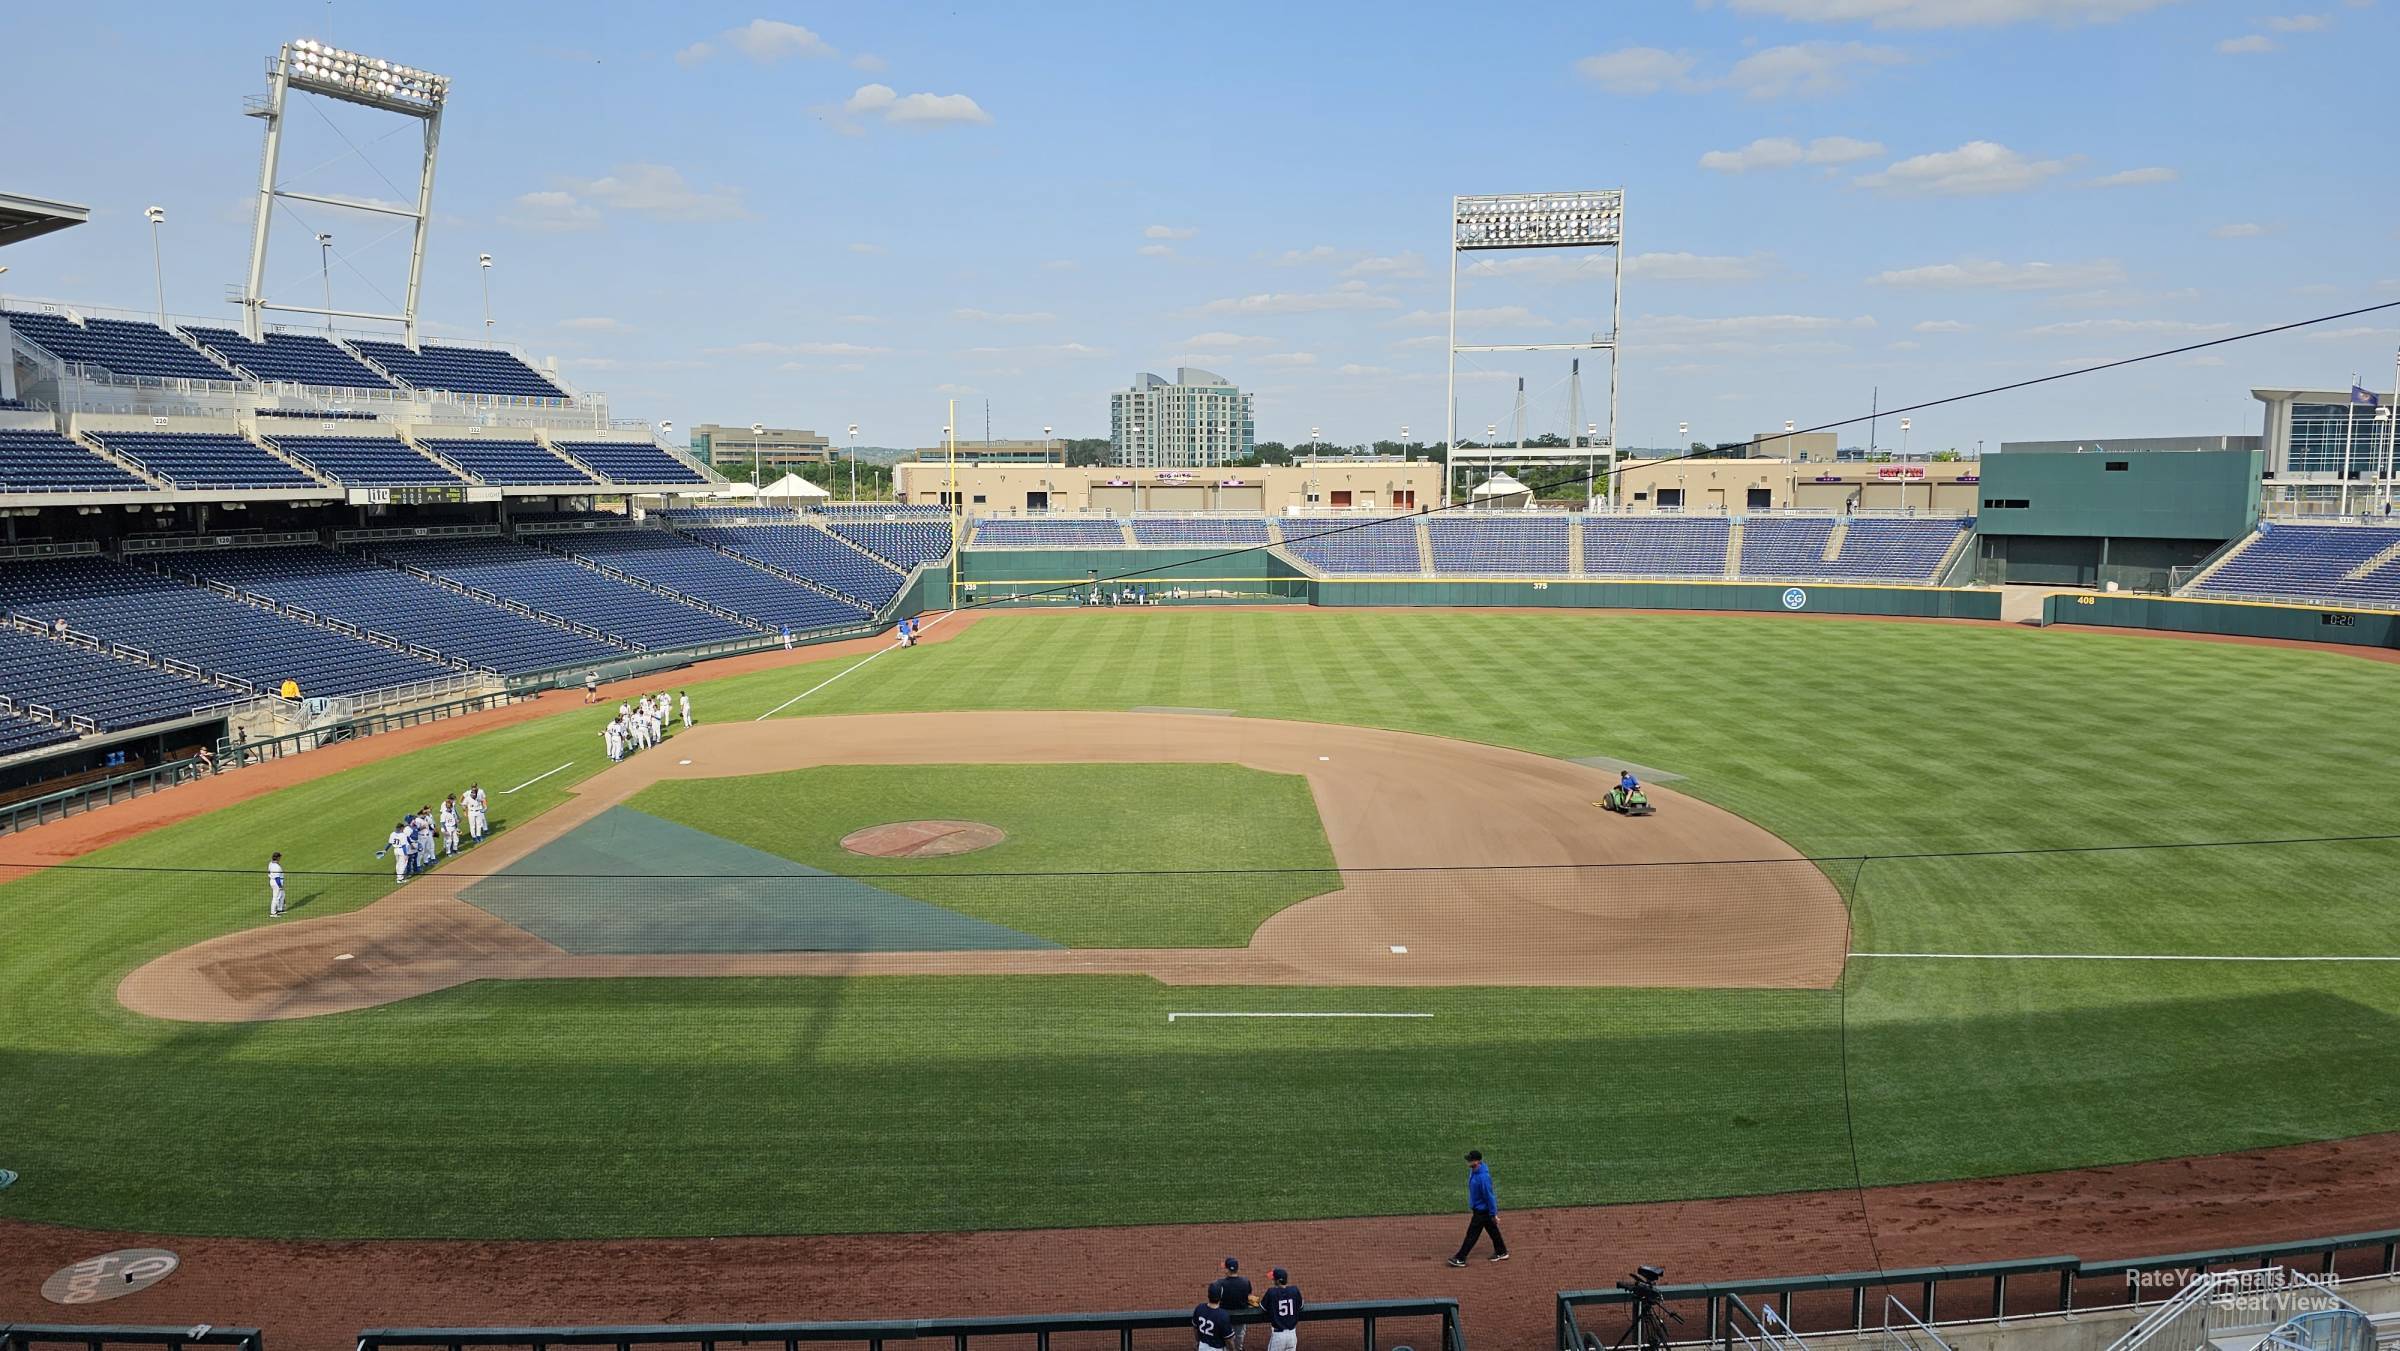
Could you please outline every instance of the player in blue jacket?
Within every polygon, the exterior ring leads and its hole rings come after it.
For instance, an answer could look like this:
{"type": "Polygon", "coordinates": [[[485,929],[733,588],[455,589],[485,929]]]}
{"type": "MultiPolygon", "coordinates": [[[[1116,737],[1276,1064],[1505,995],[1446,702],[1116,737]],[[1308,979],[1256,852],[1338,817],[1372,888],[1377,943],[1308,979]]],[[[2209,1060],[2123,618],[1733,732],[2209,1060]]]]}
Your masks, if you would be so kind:
{"type": "Polygon", "coordinates": [[[1506,1261],[1510,1254],[1497,1223],[1496,1187],[1479,1150],[1471,1150],[1464,1156],[1469,1168],[1470,1222],[1461,1246],[1447,1264],[1453,1267],[1464,1267],[1468,1256],[1480,1236],[1488,1232],[1494,1251],[1490,1261],[1506,1261]]]}
{"type": "Polygon", "coordinates": [[[1305,1305],[1300,1289],[1291,1283],[1287,1270],[1279,1266],[1271,1270],[1272,1284],[1260,1298],[1271,1330],[1267,1351],[1296,1351],[1296,1327],[1305,1305]]]}
{"type": "Polygon", "coordinates": [[[1194,1308],[1191,1319],[1196,1336],[1197,1351],[1225,1351],[1234,1326],[1233,1315],[1215,1304],[1216,1291],[1213,1282],[1203,1302],[1194,1308]]]}

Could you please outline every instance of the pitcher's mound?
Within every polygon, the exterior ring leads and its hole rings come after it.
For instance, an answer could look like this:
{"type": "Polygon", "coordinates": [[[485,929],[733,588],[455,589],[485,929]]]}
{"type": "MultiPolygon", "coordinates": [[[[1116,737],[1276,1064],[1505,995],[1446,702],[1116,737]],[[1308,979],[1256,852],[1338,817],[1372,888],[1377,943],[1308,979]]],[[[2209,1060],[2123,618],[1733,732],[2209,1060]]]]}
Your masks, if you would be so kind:
{"type": "Polygon", "coordinates": [[[880,858],[931,858],[969,853],[996,845],[1006,838],[1004,831],[988,824],[954,820],[921,820],[878,825],[852,832],[841,839],[840,847],[855,854],[880,858]]]}

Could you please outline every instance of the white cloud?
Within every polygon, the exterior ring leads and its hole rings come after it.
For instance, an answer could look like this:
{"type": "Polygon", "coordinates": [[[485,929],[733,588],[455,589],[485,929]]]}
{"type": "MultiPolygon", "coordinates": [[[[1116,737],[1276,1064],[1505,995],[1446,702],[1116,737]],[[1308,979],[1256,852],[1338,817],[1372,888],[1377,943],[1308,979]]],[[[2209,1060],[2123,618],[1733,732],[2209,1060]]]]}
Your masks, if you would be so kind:
{"type": "Polygon", "coordinates": [[[1609,254],[1597,252],[1572,256],[1556,251],[1529,251],[1482,258],[1466,267],[1464,272],[1470,277],[1528,277],[1542,281],[1595,280],[1610,276],[1615,262],[1609,254]]]}
{"type": "Polygon", "coordinates": [[[1910,351],[1919,350],[1922,345],[1914,340],[1902,339],[1886,344],[1887,349],[1897,351],[1910,351]]]}
{"type": "Polygon", "coordinates": [[[2123,281],[2123,267],[2113,259],[2064,264],[2036,261],[2017,263],[1973,259],[1956,262],[1885,271],[1870,278],[1872,284],[1917,289],[1973,289],[2015,291],[2062,290],[2107,285],[2123,281]]]}
{"type": "Polygon", "coordinates": [[[1155,240],[1178,240],[1189,239],[1197,234],[1196,227],[1175,227],[1159,224],[1154,224],[1146,227],[1142,233],[1144,238],[1155,240]]]}
{"type": "Polygon", "coordinates": [[[1412,279],[1426,275],[1422,258],[1412,250],[1394,255],[1364,257],[1346,267],[1341,275],[1348,277],[1384,277],[1394,279],[1412,279]]]}
{"type": "Polygon", "coordinates": [[[2242,222],[2225,224],[2213,228],[2209,234],[2214,238],[2227,240],[2263,237],[2271,232],[2271,227],[2258,223],[2242,222]]]}
{"type": "Polygon", "coordinates": [[[1875,157],[1886,153],[1886,147],[1882,142],[1841,136],[1817,137],[1808,143],[1806,159],[1811,164],[1842,164],[1875,157]]]}
{"type": "Polygon", "coordinates": [[[1326,312],[1349,312],[1398,308],[1399,301],[1360,289],[1345,287],[1328,292],[1271,292],[1211,300],[1193,311],[1199,314],[1277,315],[1326,312]]]}
{"type": "Polygon", "coordinates": [[[1909,58],[1897,48],[1852,42],[1810,42],[1768,48],[1739,60],[1719,83],[1755,100],[1795,97],[1824,97],[1846,92],[1851,86],[1854,72],[1864,68],[1903,64],[1909,58]]]}
{"type": "Polygon", "coordinates": [[[885,72],[890,64],[886,59],[876,54],[862,52],[852,58],[849,63],[851,67],[863,73],[876,74],[885,72]]]}
{"type": "Polygon", "coordinates": [[[1337,374],[1348,377],[1372,377],[1393,374],[1390,369],[1382,366],[1353,363],[1346,363],[1337,368],[1337,374]]]}
{"type": "Polygon", "coordinates": [[[1777,137],[1756,139],[1736,151],[1717,150],[1704,153],[1699,160],[1700,167],[1723,173],[1742,173],[1765,169],[1785,168],[1800,164],[1805,159],[1805,150],[1799,142],[1791,138],[1777,137]]]}
{"type": "Polygon", "coordinates": [[[794,57],[831,58],[840,54],[812,30],[786,22],[761,18],[722,33],[713,41],[697,42],[677,53],[676,62],[688,68],[704,63],[726,46],[760,64],[771,64],[794,57]]]}
{"type": "Polygon", "coordinates": [[[597,179],[564,181],[568,194],[603,208],[626,211],[666,220],[700,222],[745,219],[751,214],[742,206],[740,189],[719,187],[702,190],[689,184],[678,170],[668,165],[637,163],[618,166],[614,173],[597,179]]]}
{"type": "Polygon", "coordinates": [[[1199,333],[1184,340],[1183,346],[1196,350],[1231,350],[1243,347],[1272,345],[1276,339],[1262,336],[1240,334],[1221,330],[1199,333]]]}
{"type": "Polygon", "coordinates": [[[1991,27],[2030,21],[2043,21],[2061,25],[2111,22],[2169,4],[2174,0],[1730,0],[1736,11],[1771,15],[1793,21],[1838,23],[1865,22],[1883,28],[1991,27]]]}
{"type": "Polygon", "coordinates": [[[1139,247],[1136,251],[1138,255],[1148,257],[1169,257],[1174,255],[1175,251],[1171,246],[1163,244],[1148,244],[1139,247]]]}
{"type": "Polygon", "coordinates": [[[736,345],[703,349],[707,355],[756,356],[847,356],[888,354],[892,349],[887,347],[863,345],[836,341],[806,341],[794,343],[770,341],[752,341],[736,345]]]}
{"type": "Polygon", "coordinates": [[[2230,323],[2208,323],[2155,319],[2136,320],[2119,318],[2079,320],[2042,325],[2024,330],[2028,336],[2057,337],[2120,336],[2146,335],[2202,336],[2233,331],[2230,323]]]}
{"type": "Polygon", "coordinates": [[[961,397],[981,394],[983,391],[975,387],[950,383],[936,385],[934,392],[949,397],[961,397]]]}
{"type": "Polygon", "coordinates": [[[873,83],[859,87],[841,106],[844,113],[855,116],[878,117],[890,124],[926,128],[950,125],[989,125],[993,119],[969,96],[962,94],[938,95],[927,93],[899,94],[889,85],[873,83]]]}
{"type": "Polygon", "coordinates": [[[2330,27],[2330,20],[2327,16],[2315,14],[2297,14],[2285,16],[2273,16],[2264,20],[2264,26],[2271,31],[2289,33],[2322,31],[2330,27]]]}
{"type": "Polygon", "coordinates": [[[614,317],[603,316],[573,317],[558,322],[559,328],[576,331],[620,334],[634,331],[632,326],[614,317]]]}
{"type": "Polygon", "coordinates": [[[1396,340],[1389,345],[1394,350],[1404,350],[1442,346],[1447,341],[1444,334],[1425,334],[1396,340]]]}
{"type": "Polygon", "coordinates": [[[1943,334],[1969,331],[1973,326],[1963,321],[1953,320],[1925,320],[1912,325],[1912,331],[1924,334],[1943,334]]]}
{"type": "Polygon", "coordinates": [[[1077,270],[1080,265],[1078,261],[1073,259],[1052,259],[1044,262],[1040,265],[1042,270],[1049,271],[1070,271],[1077,270]]]}
{"type": "Polygon", "coordinates": [[[1664,89],[1685,87],[1695,62],[1691,57],[1651,47],[1628,47],[1609,53],[1584,57],[1575,63],[1577,73],[1612,93],[1628,95],[1647,95],[1664,89]]]}
{"type": "Polygon", "coordinates": [[[869,242],[853,242],[846,246],[848,251],[854,254],[873,256],[883,254],[888,250],[882,245],[869,242]]]}
{"type": "Polygon", "coordinates": [[[1903,159],[1874,174],[1864,175],[1855,180],[1861,186],[1894,192],[1942,195],[1989,195],[2028,191],[2069,168],[2069,160],[2034,160],[2000,143],[1980,140],[1966,143],[1955,150],[1925,154],[1903,159]]]}
{"type": "Polygon", "coordinates": [[[2276,50],[2277,45],[2272,39],[2260,34],[2250,34],[2239,37],[2224,39],[2217,44],[2216,49],[2220,54],[2235,55],[2268,53],[2276,50]]]}
{"type": "Polygon", "coordinates": [[[2157,185],[2177,181],[2180,176],[2178,169],[2162,166],[2151,166],[2120,171],[2088,180],[2083,186],[2104,188],[2157,185]]]}
{"type": "Polygon", "coordinates": [[[1677,315],[1644,315],[1628,325],[1653,345],[1753,341],[1834,336],[1845,332],[1875,328],[1875,320],[1870,316],[1840,317],[1791,314],[1768,314],[1709,317],[1677,315]]]}
{"type": "Polygon", "coordinates": [[[1033,324],[1054,322],[1058,316],[1049,312],[995,312],[973,307],[964,307],[952,310],[950,318],[964,322],[983,322],[1003,324],[1033,324]]]}
{"type": "Polygon", "coordinates": [[[1331,262],[1340,256],[1340,252],[1329,245],[1319,244],[1304,250],[1298,249],[1286,250],[1272,261],[1279,266],[1295,266],[1331,262]]]}
{"type": "Polygon", "coordinates": [[[1739,256],[1698,255],[1686,252],[1654,252],[1633,255],[1626,259],[1625,268],[1627,275],[1646,280],[1695,283],[1723,283],[1756,280],[1775,271],[1776,264],[1772,254],[1754,254],[1739,256]]]}
{"type": "Polygon", "coordinates": [[[541,233],[562,233],[597,229],[601,223],[601,214],[597,209],[564,191],[540,191],[518,195],[500,218],[502,224],[541,233]]]}
{"type": "MultiPolygon", "coordinates": [[[[1505,325],[1525,327],[1551,327],[1554,322],[1536,314],[1524,306],[1504,306],[1463,308],[1455,313],[1461,325],[1505,325]]],[[[1449,312],[1420,309],[1388,321],[1394,327],[1446,325],[1449,321],[1449,312]]]]}
{"type": "Polygon", "coordinates": [[[1264,367],[1277,368],[1292,368],[1314,366],[1318,360],[1317,354],[1306,352],[1292,352],[1262,356],[1255,359],[1254,364],[1264,367]]]}
{"type": "Polygon", "coordinates": [[[1002,346],[977,346],[964,349],[969,355],[1028,355],[1098,356],[1106,354],[1105,350],[1074,341],[1016,347],[1002,346]]]}

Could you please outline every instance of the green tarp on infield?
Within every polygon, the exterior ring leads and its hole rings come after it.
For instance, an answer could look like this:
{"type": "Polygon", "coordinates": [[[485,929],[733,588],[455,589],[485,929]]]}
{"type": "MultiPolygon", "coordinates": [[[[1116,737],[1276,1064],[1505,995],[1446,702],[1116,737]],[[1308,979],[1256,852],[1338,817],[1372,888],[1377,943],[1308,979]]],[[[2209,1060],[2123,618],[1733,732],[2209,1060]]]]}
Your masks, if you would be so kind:
{"type": "Polygon", "coordinates": [[[629,807],[615,806],[460,894],[463,899],[569,952],[580,954],[935,951],[1055,948],[1056,943],[799,864],[629,807]]]}

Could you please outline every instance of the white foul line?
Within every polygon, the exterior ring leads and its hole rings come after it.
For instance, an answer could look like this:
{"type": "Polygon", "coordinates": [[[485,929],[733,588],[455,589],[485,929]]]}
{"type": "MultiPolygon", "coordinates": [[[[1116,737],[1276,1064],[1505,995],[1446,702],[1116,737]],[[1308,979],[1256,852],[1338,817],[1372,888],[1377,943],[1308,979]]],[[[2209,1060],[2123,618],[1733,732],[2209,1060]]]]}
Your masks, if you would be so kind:
{"type": "Polygon", "coordinates": [[[1179,1019],[1224,1018],[1351,1018],[1374,1019],[1420,1019],[1433,1018],[1434,1014],[1419,1012],[1170,1012],[1167,1019],[1171,1023],[1179,1019]]]}
{"type": "Polygon", "coordinates": [[[2155,962],[2202,963],[2400,963],[2400,955],[2227,955],[2181,954],[1969,953],[1915,952],[1850,952],[1848,957],[1927,960],[2155,962]]]}
{"type": "Polygon", "coordinates": [[[570,761],[551,770],[547,771],[512,788],[503,791],[503,795],[508,795],[539,782],[571,766],[576,762],[570,761]]]}
{"type": "MultiPolygon", "coordinates": [[[[897,643],[877,650],[858,662],[754,718],[754,721],[765,720],[842,678],[862,668],[869,663],[895,648],[897,643]]],[[[930,629],[954,612],[946,611],[921,627],[930,629]]]]}

